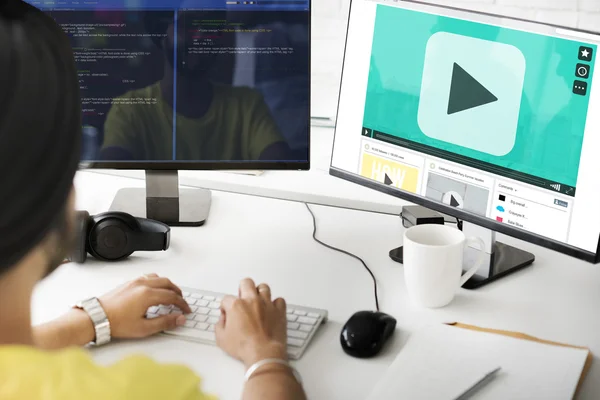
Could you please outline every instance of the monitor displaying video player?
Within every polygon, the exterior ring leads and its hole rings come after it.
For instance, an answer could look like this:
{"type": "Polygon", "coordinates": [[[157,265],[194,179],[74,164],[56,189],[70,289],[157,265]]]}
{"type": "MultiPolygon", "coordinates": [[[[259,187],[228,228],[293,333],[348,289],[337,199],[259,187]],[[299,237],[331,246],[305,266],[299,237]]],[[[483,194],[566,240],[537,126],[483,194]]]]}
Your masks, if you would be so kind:
{"type": "Polygon", "coordinates": [[[389,5],[359,0],[352,5],[332,164],[333,168],[427,200],[441,203],[512,228],[526,231],[589,252],[596,253],[600,231],[600,189],[598,155],[600,151],[600,110],[600,75],[595,71],[600,36],[541,24],[410,2],[389,5]]]}

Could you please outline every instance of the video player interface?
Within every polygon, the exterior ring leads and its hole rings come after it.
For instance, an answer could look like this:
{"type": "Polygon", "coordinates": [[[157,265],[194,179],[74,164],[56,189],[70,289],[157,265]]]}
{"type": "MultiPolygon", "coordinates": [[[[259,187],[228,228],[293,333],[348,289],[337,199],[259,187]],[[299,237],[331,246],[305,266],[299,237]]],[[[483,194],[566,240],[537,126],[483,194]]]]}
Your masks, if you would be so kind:
{"type": "MultiPolygon", "coordinates": [[[[425,153],[441,150],[453,154],[453,162],[468,158],[480,169],[500,167],[513,177],[516,172],[536,180],[562,184],[575,189],[589,103],[588,89],[578,90],[578,81],[592,82],[594,64],[579,59],[587,47],[575,41],[398,8],[383,6],[377,9],[363,127],[413,142],[425,153]],[[557,164],[557,156],[567,162],[557,164]],[[393,38],[411,37],[410,41],[393,38]]],[[[594,49],[589,47],[590,60],[594,49]]]]}
{"type": "Polygon", "coordinates": [[[358,0],[352,8],[332,166],[451,206],[596,253],[600,229],[600,212],[595,211],[600,203],[600,183],[597,179],[598,164],[595,159],[600,143],[594,136],[600,129],[600,120],[590,111],[600,106],[599,91],[594,91],[598,36],[593,41],[558,34],[549,27],[518,21],[508,22],[504,19],[423,5],[386,5],[358,0]]]}

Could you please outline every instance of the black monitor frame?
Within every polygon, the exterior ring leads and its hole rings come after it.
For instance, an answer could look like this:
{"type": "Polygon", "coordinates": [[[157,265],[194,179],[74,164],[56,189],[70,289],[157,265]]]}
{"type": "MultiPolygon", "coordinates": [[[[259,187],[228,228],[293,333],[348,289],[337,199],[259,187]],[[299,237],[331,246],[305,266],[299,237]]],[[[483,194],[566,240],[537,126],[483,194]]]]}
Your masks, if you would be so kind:
{"type": "Polygon", "coordinates": [[[82,167],[86,169],[130,170],[165,171],[193,170],[204,171],[235,171],[246,170],[251,171],[260,170],[264,171],[271,170],[284,171],[288,170],[305,171],[310,170],[310,151],[311,141],[309,137],[309,153],[307,161],[251,161],[245,162],[209,161],[187,162],[168,161],[146,162],[134,162],[126,161],[122,162],[108,161],[83,162],[82,167]]]}
{"type": "MultiPolygon", "coordinates": [[[[585,250],[514,227],[499,223],[491,219],[458,209],[400,189],[391,188],[378,182],[373,181],[358,175],[334,167],[332,163],[333,159],[333,153],[329,171],[331,175],[348,181],[410,202],[430,209],[445,214],[455,217],[462,221],[468,222],[499,233],[559,252],[566,255],[595,264],[600,264],[600,233],[596,253],[585,250]]],[[[598,35],[598,33],[584,30],[516,18],[464,9],[456,7],[446,6],[411,0],[403,0],[403,3],[408,3],[464,12],[479,15],[483,15],[536,24],[583,33],[598,35]]],[[[339,96],[341,96],[344,68],[348,43],[348,36],[353,0],[350,0],[350,10],[348,16],[348,20],[339,96]]],[[[336,121],[339,117],[340,102],[338,98],[336,121]]],[[[334,149],[337,132],[337,126],[334,133],[334,149]]]]}

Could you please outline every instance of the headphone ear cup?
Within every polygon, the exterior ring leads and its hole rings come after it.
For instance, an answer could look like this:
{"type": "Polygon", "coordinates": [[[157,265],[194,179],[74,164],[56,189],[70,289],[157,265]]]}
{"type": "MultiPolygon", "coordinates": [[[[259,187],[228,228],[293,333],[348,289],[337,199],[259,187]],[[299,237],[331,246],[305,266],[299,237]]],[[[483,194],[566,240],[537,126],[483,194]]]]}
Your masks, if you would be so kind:
{"type": "Polygon", "coordinates": [[[88,251],[96,258],[102,261],[119,261],[128,257],[133,253],[133,247],[130,241],[130,234],[132,230],[129,224],[125,221],[121,219],[119,215],[112,215],[108,213],[106,215],[93,217],[94,221],[89,231],[88,238],[88,251]]]}
{"type": "Polygon", "coordinates": [[[75,227],[73,248],[72,249],[69,257],[70,261],[81,264],[85,262],[87,258],[87,246],[88,228],[90,221],[90,214],[86,211],[77,211],[75,217],[75,227]]]}

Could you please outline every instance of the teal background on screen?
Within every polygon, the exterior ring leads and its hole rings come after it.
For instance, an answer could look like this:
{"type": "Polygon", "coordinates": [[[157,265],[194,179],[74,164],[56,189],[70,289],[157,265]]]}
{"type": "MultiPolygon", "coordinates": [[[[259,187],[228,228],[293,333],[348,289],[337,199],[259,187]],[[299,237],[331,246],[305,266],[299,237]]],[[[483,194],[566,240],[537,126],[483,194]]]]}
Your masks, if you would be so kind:
{"type": "Polygon", "coordinates": [[[363,126],[392,135],[521,172],[572,186],[576,186],[592,78],[594,71],[591,64],[589,79],[582,79],[575,76],[576,64],[585,62],[578,59],[579,46],[593,47],[594,62],[597,55],[597,46],[563,39],[429,14],[387,6],[379,5],[377,9],[363,126]],[[526,60],[526,72],[515,146],[506,156],[495,156],[434,139],[422,134],[417,121],[419,98],[427,43],[432,34],[441,31],[504,43],[516,46],[523,54],[526,60]],[[588,82],[588,96],[573,94],[573,84],[575,79],[588,82]]]}

